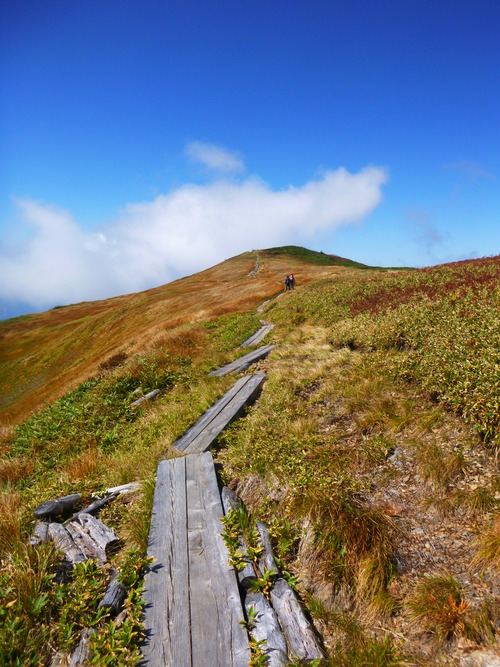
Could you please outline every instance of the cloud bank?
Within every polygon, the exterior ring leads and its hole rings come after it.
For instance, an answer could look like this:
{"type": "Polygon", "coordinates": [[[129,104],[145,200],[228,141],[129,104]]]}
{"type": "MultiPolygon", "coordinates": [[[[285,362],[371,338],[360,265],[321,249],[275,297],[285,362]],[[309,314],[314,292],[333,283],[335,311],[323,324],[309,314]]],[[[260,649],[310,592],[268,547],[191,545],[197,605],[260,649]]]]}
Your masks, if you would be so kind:
{"type": "Polygon", "coordinates": [[[0,250],[0,299],[9,302],[22,301],[37,309],[142,290],[200,270],[251,248],[262,248],[284,244],[308,244],[317,232],[331,232],[343,225],[359,223],[381,203],[382,187],[389,178],[383,168],[369,167],[353,175],[343,168],[326,172],[319,178],[298,187],[275,191],[259,179],[249,178],[238,183],[222,180],[202,185],[186,185],[148,202],[128,204],[113,221],[96,231],[87,231],[74,220],[70,213],[47,204],[29,200],[16,200],[21,225],[29,227],[29,239],[15,250],[0,250]]]}

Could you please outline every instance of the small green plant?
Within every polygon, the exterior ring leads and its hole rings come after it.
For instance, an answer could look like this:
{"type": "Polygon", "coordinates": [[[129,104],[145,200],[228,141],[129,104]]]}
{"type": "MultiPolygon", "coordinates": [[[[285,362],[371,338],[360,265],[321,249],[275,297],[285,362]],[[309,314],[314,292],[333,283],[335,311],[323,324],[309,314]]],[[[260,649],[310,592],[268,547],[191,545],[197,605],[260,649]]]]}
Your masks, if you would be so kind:
{"type": "Polygon", "coordinates": [[[249,642],[251,653],[251,658],[249,663],[249,667],[265,667],[268,663],[268,658],[266,652],[265,653],[266,644],[265,640],[257,640],[251,636],[249,642]]]}
{"type": "Polygon", "coordinates": [[[247,620],[239,621],[240,625],[248,631],[250,632],[255,626],[256,622],[258,618],[258,613],[251,604],[247,612],[247,620]]]}
{"type": "Polygon", "coordinates": [[[96,629],[91,638],[90,645],[93,655],[92,664],[101,665],[120,665],[131,666],[136,665],[140,657],[139,647],[143,637],[142,604],[142,597],[143,577],[145,569],[153,560],[144,556],[137,548],[132,548],[125,554],[120,566],[119,579],[128,590],[128,594],[124,604],[125,617],[119,625],[112,619],[104,618],[96,629]]]}
{"type": "Polygon", "coordinates": [[[226,516],[221,519],[224,526],[223,539],[228,549],[230,557],[229,563],[239,571],[243,570],[247,562],[256,562],[263,551],[263,548],[259,541],[258,532],[255,526],[255,522],[254,518],[250,516],[245,506],[241,504],[235,509],[231,509],[226,516]],[[240,546],[243,542],[247,545],[244,552],[240,546]]]}
{"type": "Polygon", "coordinates": [[[285,556],[289,554],[292,550],[297,541],[298,538],[296,530],[292,525],[289,519],[285,518],[281,520],[275,518],[271,527],[271,532],[273,536],[277,541],[278,551],[280,555],[285,556]]]}
{"type": "Polygon", "coordinates": [[[262,573],[257,579],[251,581],[251,587],[254,592],[263,592],[268,598],[273,583],[277,576],[277,574],[274,568],[269,570],[265,566],[262,573]]]}

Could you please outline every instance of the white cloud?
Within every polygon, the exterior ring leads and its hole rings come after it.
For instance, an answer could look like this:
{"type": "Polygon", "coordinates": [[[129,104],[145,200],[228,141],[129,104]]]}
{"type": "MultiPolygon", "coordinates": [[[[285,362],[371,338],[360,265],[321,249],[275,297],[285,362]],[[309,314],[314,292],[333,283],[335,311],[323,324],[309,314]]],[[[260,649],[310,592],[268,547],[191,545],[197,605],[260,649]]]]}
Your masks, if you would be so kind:
{"type": "Polygon", "coordinates": [[[240,183],[220,181],[204,185],[186,185],[148,202],[128,204],[112,222],[95,232],[85,231],[67,212],[39,202],[17,199],[22,224],[31,226],[32,234],[21,250],[14,254],[0,251],[0,299],[26,302],[38,308],[85,300],[91,300],[148,288],[200,270],[248,249],[312,241],[316,232],[332,232],[342,225],[359,223],[381,203],[381,189],[388,179],[387,172],[382,168],[369,167],[353,175],[342,168],[324,173],[322,177],[300,186],[277,191],[258,179],[248,179],[240,183]]]}
{"type": "Polygon", "coordinates": [[[242,172],[246,169],[244,163],[238,155],[213,144],[197,141],[193,141],[188,144],[186,148],[186,154],[192,161],[200,163],[206,167],[215,171],[225,173],[237,173],[242,172]]]}

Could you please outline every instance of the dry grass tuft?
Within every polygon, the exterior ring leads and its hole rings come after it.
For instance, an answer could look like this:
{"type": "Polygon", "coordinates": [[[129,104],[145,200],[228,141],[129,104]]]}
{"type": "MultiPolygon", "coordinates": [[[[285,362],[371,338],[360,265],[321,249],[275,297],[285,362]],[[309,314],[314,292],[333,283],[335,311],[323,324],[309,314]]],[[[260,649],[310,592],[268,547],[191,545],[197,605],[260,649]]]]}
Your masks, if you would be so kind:
{"type": "Polygon", "coordinates": [[[178,355],[195,359],[199,357],[203,353],[206,340],[206,332],[200,327],[195,325],[189,328],[185,326],[179,330],[174,330],[159,337],[153,342],[152,348],[159,351],[166,349],[173,355],[178,355]]]}
{"type": "Polygon", "coordinates": [[[142,481],[142,494],[138,499],[129,515],[129,520],[127,528],[125,532],[125,538],[134,545],[138,547],[141,553],[145,555],[147,550],[152,509],[155,489],[156,475],[151,475],[142,481]]]}
{"type": "Polygon", "coordinates": [[[94,474],[100,465],[102,457],[98,449],[94,447],[86,450],[75,459],[68,463],[66,467],[66,472],[70,479],[83,479],[94,474]]]}
{"type": "Polygon", "coordinates": [[[440,643],[461,637],[465,637],[477,641],[487,643],[493,639],[494,633],[494,626],[492,622],[489,602],[484,603],[481,607],[474,609],[465,598],[461,586],[451,573],[445,572],[435,575],[430,575],[424,578],[417,587],[414,595],[409,602],[409,606],[415,619],[421,624],[424,630],[440,643]]]}
{"type": "Polygon", "coordinates": [[[15,576],[16,596],[26,616],[31,620],[38,620],[40,602],[43,603],[47,578],[52,578],[54,548],[49,545],[40,545],[37,549],[25,545],[18,549],[15,558],[15,576]]]}
{"type": "Polygon", "coordinates": [[[479,566],[482,571],[490,568],[500,574],[500,516],[497,516],[491,525],[482,532],[477,538],[475,543],[477,548],[477,553],[473,560],[474,565],[479,566]]]}
{"type": "Polygon", "coordinates": [[[25,458],[14,458],[10,459],[0,459],[0,484],[12,484],[28,477],[33,471],[34,466],[33,461],[25,458]]]}
{"type": "Polygon", "coordinates": [[[21,496],[20,491],[7,487],[5,491],[0,491],[0,551],[9,551],[16,546],[20,540],[21,530],[20,502],[21,496]]]}

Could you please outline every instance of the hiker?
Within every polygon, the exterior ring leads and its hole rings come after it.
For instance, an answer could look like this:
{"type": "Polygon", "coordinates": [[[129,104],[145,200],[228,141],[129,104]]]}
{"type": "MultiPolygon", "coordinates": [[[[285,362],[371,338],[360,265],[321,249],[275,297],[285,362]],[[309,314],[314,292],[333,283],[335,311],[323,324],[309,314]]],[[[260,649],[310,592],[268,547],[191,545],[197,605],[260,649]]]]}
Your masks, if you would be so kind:
{"type": "Polygon", "coordinates": [[[295,283],[295,279],[293,274],[290,274],[289,281],[290,286],[290,290],[294,290],[295,283]]]}
{"type": "Polygon", "coordinates": [[[290,289],[290,277],[287,275],[285,279],[285,292],[290,289]]]}

